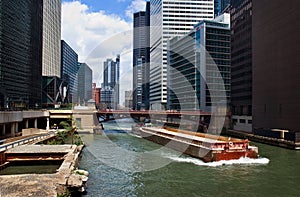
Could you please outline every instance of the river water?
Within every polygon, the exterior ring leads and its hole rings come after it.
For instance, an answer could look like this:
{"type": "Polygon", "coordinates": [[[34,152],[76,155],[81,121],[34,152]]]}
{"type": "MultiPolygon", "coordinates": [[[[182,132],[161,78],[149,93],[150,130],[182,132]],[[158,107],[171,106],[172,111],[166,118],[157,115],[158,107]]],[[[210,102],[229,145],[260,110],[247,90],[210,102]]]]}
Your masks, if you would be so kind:
{"type": "Polygon", "coordinates": [[[284,196],[300,196],[300,152],[257,143],[251,143],[259,147],[260,159],[249,159],[245,158],[233,161],[205,163],[200,160],[179,153],[133,135],[126,133],[132,123],[124,120],[123,121],[104,123],[105,131],[104,135],[83,134],[82,137],[86,144],[82,157],[79,163],[79,167],[89,171],[90,175],[87,184],[87,196],[159,196],[201,196],[205,197],[226,196],[284,196]]]}

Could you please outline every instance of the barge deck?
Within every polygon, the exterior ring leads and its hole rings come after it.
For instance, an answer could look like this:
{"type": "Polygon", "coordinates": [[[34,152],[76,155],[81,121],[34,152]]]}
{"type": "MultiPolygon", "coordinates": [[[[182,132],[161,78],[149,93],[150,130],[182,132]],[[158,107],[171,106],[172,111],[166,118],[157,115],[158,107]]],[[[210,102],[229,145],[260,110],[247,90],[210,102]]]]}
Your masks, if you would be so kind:
{"type": "Polygon", "coordinates": [[[209,134],[199,133],[184,130],[180,130],[172,128],[160,127],[140,127],[140,133],[141,137],[162,145],[176,150],[191,156],[202,159],[205,162],[211,162],[216,161],[238,159],[242,157],[258,158],[258,148],[254,146],[250,146],[248,140],[243,140],[235,138],[218,136],[209,134]]]}

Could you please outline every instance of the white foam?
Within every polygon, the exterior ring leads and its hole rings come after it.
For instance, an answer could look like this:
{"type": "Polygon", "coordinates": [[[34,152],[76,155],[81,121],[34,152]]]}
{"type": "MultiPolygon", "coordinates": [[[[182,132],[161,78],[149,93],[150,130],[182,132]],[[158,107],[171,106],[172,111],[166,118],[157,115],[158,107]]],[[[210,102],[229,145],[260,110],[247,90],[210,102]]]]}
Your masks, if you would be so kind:
{"type": "Polygon", "coordinates": [[[137,138],[142,138],[142,137],[136,134],[129,132],[128,133],[129,135],[137,138]]]}
{"type": "Polygon", "coordinates": [[[234,160],[225,160],[214,162],[210,162],[206,163],[199,159],[190,157],[186,157],[170,156],[171,155],[165,157],[177,162],[192,163],[196,165],[202,166],[206,166],[215,167],[225,165],[252,165],[256,164],[265,165],[269,163],[269,159],[267,158],[259,158],[255,159],[251,158],[247,158],[247,157],[234,160]]]}

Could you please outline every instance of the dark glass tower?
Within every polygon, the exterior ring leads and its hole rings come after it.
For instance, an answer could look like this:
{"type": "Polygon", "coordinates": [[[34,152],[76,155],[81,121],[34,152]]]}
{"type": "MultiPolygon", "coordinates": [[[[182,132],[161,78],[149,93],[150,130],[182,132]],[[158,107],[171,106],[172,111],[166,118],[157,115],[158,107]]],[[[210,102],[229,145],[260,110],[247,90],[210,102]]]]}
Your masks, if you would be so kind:
{"type": "Polygon", "coordinates": [[[101,93],[101,102],[106,104],[108,109],[117,109],[119,102],[119,91],[120,81],[119,83],[120,77],[120,55],[118,55],[117,54],[116,61],[111,60],[113,59],[108,59],[104,62],[103,81],[101,93]]]}
{"type": "Polygon", "coordinates": [[[83,105],[87,103],[88,101],[88,100],[92,99],[92,75],[93,77],[92,69],[85,63],[78,63],[77,83],[77,88],[73,95],[73,99],[72,103],[75,104],[79,104],[83,105]]]}
{"type": "Polygon", "coordinates": [[[27,108],[36,108],[41,106],[42,88],[42,44],[43,6],[42,1],[38,0],[14,1],[6,0],[2,0],[0,4],[0,87],[0,108],[20,109],[27,108]]]}
{"type": "Polygon", "coordinates": [[[231,102],[233,119],[233,123],[234,129],[248,131],[252,131],[252,0],[232,0],[231,3],[231,71],[231,102]]]}
{"type": "Polygon", "coordinates": [[[133,108],[137,110],[144,108],[149,109],[149,79],[150,71],[149,73],[150,51],[150,2],[147,2],[146,7],[146,11],[142,11],[134,14],[134,23],[133,52],[133,108]]]}
{"type": "MultiPolygon", "coordinates": [[[[283,129],[291,131],[300,131],[300,126],[299,122],[300,118],[300,57],[299,58],[300,50],[299,45],[300,41],[299,32],[299,19],[300,1],[296,0],[285,1],[283,0],[274,0],[270,1],[262,0],[253,0],[253,89],[253,126],[254,130],[261,128],[266,129],[283,129]]],[[[299,137],[296,141],[300,141],[299,137]]]]}
{"type": "MultiPolygon", "coordinates": [[[[78,71],[78,65],[77,67],[78,61],[78,55],[63,39],[61,42],[61,48],[62,46],[61,53],[61,68],[62,78],[69,82],[70,90],[70,97],[72,97],[73,93],[76,90],[73,88],[77,87],[77,84],[75,84],[76,80],[76,75],[78,71]]],[[[73,98],[69,98],[70,102],[72,99],[73,98]]]]}

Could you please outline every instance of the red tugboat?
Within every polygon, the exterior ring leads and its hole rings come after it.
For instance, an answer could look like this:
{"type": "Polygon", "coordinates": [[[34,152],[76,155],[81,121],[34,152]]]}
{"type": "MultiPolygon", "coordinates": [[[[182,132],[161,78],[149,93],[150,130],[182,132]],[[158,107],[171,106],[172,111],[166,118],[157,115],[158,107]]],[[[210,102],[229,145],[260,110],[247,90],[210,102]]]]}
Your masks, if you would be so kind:
{"type": "Polygon", "coordinates": [[[140,127],[140,136],[146,139],[189,155],[193,157],[199,158],[205,162],[209,162],[225,160],[229,160],[238,159],[242,157],[254,158],[258,158],[258,148],[254,146],[250,146],[248,140],[243,140],[235,138],[225,137],[208,134],[200,133],[193,132],[184,130],[180,130],[172,128],[162,127],[140,127]]]}

